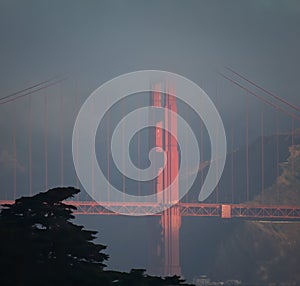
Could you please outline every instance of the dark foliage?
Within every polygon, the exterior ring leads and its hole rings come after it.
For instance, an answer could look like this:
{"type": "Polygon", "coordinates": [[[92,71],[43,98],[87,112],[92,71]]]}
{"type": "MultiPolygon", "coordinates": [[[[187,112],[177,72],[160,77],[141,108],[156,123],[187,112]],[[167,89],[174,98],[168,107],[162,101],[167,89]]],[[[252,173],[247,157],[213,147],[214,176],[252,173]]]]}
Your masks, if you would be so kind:
{"type": "Polygon", "coordinates": [[[192,286],[192,285],[184,283],[184,280],[177,276],[163,278],[159,277],[151,276],[147,275],[145,269],[133,269],[128,273],[122,273],[113,271],[109,272],[108,272],[112,282],[112,285],[123,286],[160,286],[173,285],[192,286]]]}
{"type": "Polygon", "coordinates": [[[70,220],[75,217],[71,214],[75,207],[62,202],[64,200],[73,196],[80,191],[73,188],[56,188],[43,193],[30,197],[24,197],[17,199],[13,205],[5,205],[0,214],[0,268],[3,285],[54,285],[55,283],[61,285],[83,285],[83,283],[89,283],[98,276],[103,269],[104,265],[104,261],[108,259],[108,256],[102,252],[106,247],[92,242],[97,232],[84,230],[83,226],[73,224],[70,220]]]}
{"type": "Polygon", "coordinates": [[[14,204],[2,206],[0,214],[0,269],[1,285],[10,286],[51,286],[56,285],[71,286],[102,286],[117,285],[121,286],[184,285],[182,280],[177,276],[164,278],[150,276],[145,274],[145,270],[136,269],[127,274],[114,271],[104,271],[105,263],[109,256],[102,251],[107,247],[100,244],[95,244],[93,241],[97,232],[85,230],[83,226],[73,224],[70,220],[74,218],[72,213],[77,208],[64,201],[74,196],[79,190],[71,187],[67,188],[55,188],[43,193],[38,194],[32,197],[23,197],[16,200],[14,204]]]}

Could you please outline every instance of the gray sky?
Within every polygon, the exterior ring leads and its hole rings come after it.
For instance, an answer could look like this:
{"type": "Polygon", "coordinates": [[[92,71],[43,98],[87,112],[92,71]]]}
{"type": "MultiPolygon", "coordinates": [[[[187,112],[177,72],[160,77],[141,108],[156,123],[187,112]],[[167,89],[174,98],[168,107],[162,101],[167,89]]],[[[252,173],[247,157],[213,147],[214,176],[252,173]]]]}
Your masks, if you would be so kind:
{"type": "MultiPolygon", "coordinates": [[[[226,129],[233,121],[238,135],[235,143],[237,148],[243,145],[243,129],[245,92],[233,86],[219,76],[216,71],[225,72],[224,67],[229,66],[245,75],[253,81],[296,105],[300,105],[299,91],[300,87],[299,65],[300,35],[300,1],[295,1],[129,1],[30,1],[0,0],[0,93],[1,97],[57,75],[62,76],[67,75],[68,79],[62,84],[37,93],[32,97],[33,122],[32,127],[34,152],[33,156],[34,174],[34,192],[43,189],[44,180],[39,177],[44,167],[43,158],[45,115],[45,96],[47,96],[48,108],[49,184],[59,184],[60,119],[59,114],[61,98],[63,98],[65,184],[74,184],[74,173],[67,170],[72,169],[71,147],[71,134],[76,113],[75,96],[80,106],[91,92],[106,81],[124,73],[146,69],[161,69],[180,74],[192,80],[202,87],[215,103],[223,119],[226,129]]],[[[28,158],[27,125],[29,105],[28,97],[13,104],[0,105],[0,128],[1,132],[0,149],[1,182],[8,190],[1,194],[2,198],[9,198],[12,186],[13,151],[12,138],[15,129],[18,155],[18,185],[28,186],[28,158]]],[[[129,263],[124,262],[117,246],[118,236],[113,230],[122,220],[101,218],[105,242],[109,245],[111,257],[110,267],[126,269],[148,263],[138,252],[132,257],[129,263]]],[[[259,135],[257,116],[261,107],[255,99],[251,99],[249,103],[250,109],[250,136],[252,140],[259,135]]],[[[274,124],[275,114],[271,108],[266,107],[266,132],[272,133],[275,129],[274,124]]],[[[280,116],[283,123],[279,126],[282,132],[290,129],[290,120],[280,116]]],[[[101,229],[95,217],[89,220],[84,219],[90,228],[101,229]]],[[[138,243],[128,233],[124,238],[130,246],[138,243]]],[[[127,224],[132,220],[126,218],[127,224]]]]}

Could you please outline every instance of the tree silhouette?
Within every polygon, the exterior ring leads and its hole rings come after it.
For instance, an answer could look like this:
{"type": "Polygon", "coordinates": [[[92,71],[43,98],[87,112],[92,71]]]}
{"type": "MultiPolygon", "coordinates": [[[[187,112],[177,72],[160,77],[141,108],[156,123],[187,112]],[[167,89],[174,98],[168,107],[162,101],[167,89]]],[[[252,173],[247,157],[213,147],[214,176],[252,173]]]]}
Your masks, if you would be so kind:
{"type": "Polygon", "coordinates": [[[145,269],[132,269],[128,274],[115,271],[104,271],[105,263],[109,256],[102,251],[107,247],[100,244],[95,244],[93,241],[97,232],[85,230],[82,226],[74,224],[70,221],[74,218],[73,212],[76,207],[64,202],[62,202],[80,192],[77,188],[67,187],[69,188],[55,188],[43,193],[38,194],[32,197],[24,197],[17,199],[13,205],[4,205],[0,213],[0,285],[11,286],[72,286],[109,286],[113,285],[128,286],[188,285],[177,276],[163,278],[146,275],[145,269]]]}
{"type": "Polygon", "coordinates": [[[74,217],[71,213],[77,208],[62,201],[72,197],[80,191],[70,187],[68,188],[55,188],[43,193],[40,193],[32,197],[24,197],[17,199],[13,205],[4,205],[0,215],[0,269],[2,285],[68,285],[96,285],[92,282],[104,280],[106,275],[100,275],[103,271],[104,263],[109,256],[102,252],[107,247],[100,244],[96,244],[92,242],[97,232],[85,230],[82,226],[73,224],[71,221],[74,217]]]}

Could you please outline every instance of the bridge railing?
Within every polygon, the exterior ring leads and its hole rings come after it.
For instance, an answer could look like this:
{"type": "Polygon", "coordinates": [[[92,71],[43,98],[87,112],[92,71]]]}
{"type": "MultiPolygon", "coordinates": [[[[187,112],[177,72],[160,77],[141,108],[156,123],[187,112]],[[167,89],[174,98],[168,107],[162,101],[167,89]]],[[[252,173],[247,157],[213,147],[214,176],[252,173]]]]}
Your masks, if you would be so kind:
{"type": "MultiPolygon", "coordinates": [[[[194,203],[179,203],[173,207],[180,209],[180,214],[183,216],[210,217],[218,217],[224,219],[243,219],[280,220],[300,220],[300,206],[270,205],[233,204],[216,204],[194,203]]],[[[160,204],[152,203],[130,202],[132,203],[112,202],[104,202],[100,204],[94,201],[66,201],[67,204],[73,205],[78,209],[73,212],[79,215],[89,215],[93,214],[98,215],[119,215],[121,212],[129,215],[151,215],[158,216],[162,214],[158,212],[161,208],[160,204]]],[[[11,200],[0,200],[0,205],[8,204],[12,204],[15,202],[11,200]]]]}

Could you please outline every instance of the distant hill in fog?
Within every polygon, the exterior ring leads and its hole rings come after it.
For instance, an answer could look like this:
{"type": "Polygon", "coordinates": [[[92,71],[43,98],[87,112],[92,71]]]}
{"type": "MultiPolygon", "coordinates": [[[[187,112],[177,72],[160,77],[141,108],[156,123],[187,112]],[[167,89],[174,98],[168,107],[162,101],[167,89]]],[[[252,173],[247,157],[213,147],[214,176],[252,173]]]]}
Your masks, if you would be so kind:
{"type": "MultiPolygon", "coordinates": [[[[289,147],[293,144],[300,144],[300,129],[293,134],[290,133],[267,136],[263,137],[263,142],[261,138],[259,138],[249,145],[248,154],[248,174],[249,178],[248,195],[248,199],[251,200],[256,196],[262,192],[262,179],[264,179],[264,189],[266,189],[272,185],[281,171],[279,164],[287,160],[289,153],[289,147]],[[262,149],[264,153],[264,168],[262,168],[262,149]]],[[[243,148],[227,154],[226,162],[222,176],[217,189],[213,192],[206,202],[224,202],[241,203],[247,201],[247,170],[246,149],[243,148]]],[[[189,201],[197,201],[202,181],[205,177],[208,170],[208,165],[206,168],[199,170],[197,177],[190,192],[189,190],[188,198],[184,198],[189,201]]]]}
{"type": "MultiPolygon", "coordinates": [[[[299,270],[300,260],[300,223],[269,223],[249,221],[234,221],[230,223],[232,230],[224,235],[223,240],[218,244],[216,254],[214,258],[213,269],[214,274],[220,279],[224,279],[232,277],[238,278],[244,281],[257,283],[266,282],[287,283],[281,285],[299,285],[300,281],[300,274],[299,270]]],[[[271,204],[300,205],[300,145],[290,147],[290,155],[286,162],[281,164],[282,173],[269,188],[265,190],[264,196],[261,194],[255,197],[251,204],[265,204],[266,201],[271,204]]],[[[273,145],[271,136],[268,143],[271,149],[273,145]]],[[[281,142],[288,142],[288,137],[282,137],[281,142]]],[[[279,147],[283,148],[283,144],[279,147]]]]}

